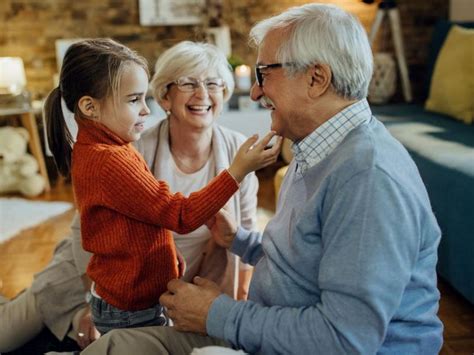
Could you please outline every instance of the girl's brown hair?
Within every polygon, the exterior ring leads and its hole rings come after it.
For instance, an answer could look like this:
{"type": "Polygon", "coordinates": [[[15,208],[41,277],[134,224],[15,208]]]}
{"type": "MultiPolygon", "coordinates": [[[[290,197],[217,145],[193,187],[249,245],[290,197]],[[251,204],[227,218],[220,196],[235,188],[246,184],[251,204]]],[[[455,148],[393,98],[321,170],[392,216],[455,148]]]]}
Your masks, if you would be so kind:
{"type": "Polygon", "coordinates": [[[122,75],[126,65],[133,63],[138,64],[148,73],[148,67],[145,59],[127,47],[111,39],[103,38],[85,40],[72,44],[65,54],[60,75],[59,86],[51,91],[46,100],[44,108],[44,113],[46,120],[48,143],[58,169],[62,176],[70,176],[72,146],[74,141],[65,121],[61,105],[61,97],[68,110],[74,113],[75,119],[81,119],[78,103],[81,97],[88,96],[100,100],[110,97],[115,98],[118,92],[122,75]]]}

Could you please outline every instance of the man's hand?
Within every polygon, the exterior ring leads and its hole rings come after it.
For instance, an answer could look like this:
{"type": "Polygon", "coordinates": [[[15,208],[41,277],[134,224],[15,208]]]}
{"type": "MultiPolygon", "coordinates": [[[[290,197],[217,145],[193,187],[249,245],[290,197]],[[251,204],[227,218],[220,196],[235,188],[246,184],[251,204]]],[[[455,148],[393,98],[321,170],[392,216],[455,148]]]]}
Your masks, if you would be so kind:
{"type": "Polygon", "coordinates": [[[221,293],[217,284],[209,280],[198,277],[193,278],[194,285],[177,279],[171,280],[168,284],[168,291],[160,297],[160,304],[167,308],[166,312],[173,321],[176,330],[206,334],[206,323],[208,312],[212,303],[221,293]]]}
{"type": "Polygon", "coordinates": [[[92,321],[91,313],[89,305],[82,311],[83,313],[81,317],[79,322],[77,338],[77,342],[81,349],[85,348],[94,341],[100,337],[100,334],[95,327],[92,321]]]}
{"type": "Polygon", "coordinates": [[[212,237],[219,246],[226,248],[230,248],[235,236],[237,231],[237,227],[236,223],[231,216],[225,209],[221,209],[216,215],[206,222],[207,227],[210,229],[212,237]]]}

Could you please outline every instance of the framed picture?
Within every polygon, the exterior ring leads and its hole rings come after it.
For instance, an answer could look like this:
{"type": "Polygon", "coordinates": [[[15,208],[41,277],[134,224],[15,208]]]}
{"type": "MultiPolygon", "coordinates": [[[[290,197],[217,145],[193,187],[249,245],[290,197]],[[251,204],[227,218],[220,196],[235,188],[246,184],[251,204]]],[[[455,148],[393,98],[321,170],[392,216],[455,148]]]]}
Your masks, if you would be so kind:
{"type": "Polygon", "coordinates": [[[63,59],[68,48],[74,43],[78,42],[82,40],[81,38],[74,38],[72,39],[59,39],[55,41],[56,55],[57,66],[58,74],[61,70],[61,66],[62,66],[63,59]]]}
{"type": "Polygon", "coordinates": [[[220,27],[210,27],[205,30],[207,42],[211,43],[217,46],[228,58],[231,54],[231,40],[230,31],[228,26],[222,26],[220,27]]]}
{"type": "Polygon", "coordinates": [[[205,6],[205,0],[139,0],[139,10],[140,24],[144,26],[160,26],[183,25],[194,25],[202,23],[205,6]]]}

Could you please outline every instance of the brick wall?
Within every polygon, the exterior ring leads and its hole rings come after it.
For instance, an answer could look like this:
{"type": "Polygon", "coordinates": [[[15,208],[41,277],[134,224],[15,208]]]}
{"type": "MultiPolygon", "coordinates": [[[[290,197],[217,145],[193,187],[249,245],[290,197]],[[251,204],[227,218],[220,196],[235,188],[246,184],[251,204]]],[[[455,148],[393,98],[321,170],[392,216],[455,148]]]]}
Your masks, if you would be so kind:
{"type": "MultiPolygon", "coordinates": [[[[35,98],[42,97],[53,87],[53,76],[56,71],[55,40],[61,38],[90,37],[108,36],[120,41],[144,55],[151,62],[150,67],[162,51],[174,44],[184,39],[199,40],[203,38],[203,28],[199,26],[181,26],[169,27],[157,26],[147,27],[139,25],[138,0],[84,0],[80,1],[60,0],[0,0],[0,56],[20,56],[24,59],[29,89],[35,98]]],[[[446,18],[448,11],[448,0],[398,0],[402,20],[407,59],[416,97],[423,72],[429,40],[434,23],[439,18],[446,18]]],[[[249,64],[255,63],[255,51],[247,46],[247,35],[250,28],[255,22],[290,7],[311,1],[267,0],[221,0],[223,22],[230,26],[231,32],[233,53],[249,64]]],[[[335,3],[357,15],[365,27],[369,29],[377,9],[376,5],[366,5],[357,0],[327,0],[319,2],[335,3]]],[[[393,50],[388,26],[384,26],[377,39],[375,49],[393,50]]]]}

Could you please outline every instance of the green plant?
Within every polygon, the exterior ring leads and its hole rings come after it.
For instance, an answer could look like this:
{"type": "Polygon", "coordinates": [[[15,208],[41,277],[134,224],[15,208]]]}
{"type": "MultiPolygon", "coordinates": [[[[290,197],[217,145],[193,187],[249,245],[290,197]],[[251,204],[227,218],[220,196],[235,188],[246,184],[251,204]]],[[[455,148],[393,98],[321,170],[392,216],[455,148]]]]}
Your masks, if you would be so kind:
{"type": "Polygon", "coordinates": [[[235,71],[235,68],[240,65],[244,64],[243,60],[239,57],[235,55],[232,54],[227,58],[229,63],[231,66],[233,71],[235,71]]]}

